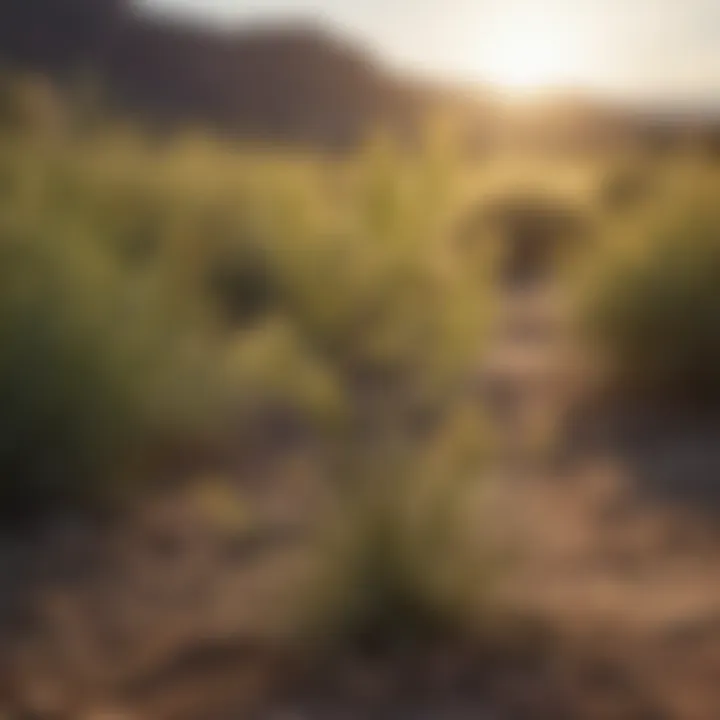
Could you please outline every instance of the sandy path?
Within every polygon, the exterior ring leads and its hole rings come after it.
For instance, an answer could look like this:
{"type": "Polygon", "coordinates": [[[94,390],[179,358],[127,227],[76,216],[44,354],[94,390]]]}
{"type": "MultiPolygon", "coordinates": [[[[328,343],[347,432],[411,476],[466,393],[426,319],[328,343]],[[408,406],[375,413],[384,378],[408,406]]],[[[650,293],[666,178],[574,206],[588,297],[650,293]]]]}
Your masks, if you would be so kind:
{"type": "Polygon", "coordinates": [[[558,685],[557,704],[573,717],[663,718],[682,720],[716,720],[720,715],[720,539],[711,499],[689,490],[710,487],[720,479],[720,451],[713,432],[645,422],[629,442],[619,423],[576,448],[565,411],[577,385],[577,362],[566,332],[561,300],[547,289],[510,297],[489,358],[490,395],[496,393],[494,412],[501,424],[505,453],[500,462],[500,497],[507,535],[522,557],[509,584],[510,600],[551,627],[556,649],[549,647],[548,683],[558,685]],[[587,665],[602,667],[602,672],[582,670],[587,665]]]}

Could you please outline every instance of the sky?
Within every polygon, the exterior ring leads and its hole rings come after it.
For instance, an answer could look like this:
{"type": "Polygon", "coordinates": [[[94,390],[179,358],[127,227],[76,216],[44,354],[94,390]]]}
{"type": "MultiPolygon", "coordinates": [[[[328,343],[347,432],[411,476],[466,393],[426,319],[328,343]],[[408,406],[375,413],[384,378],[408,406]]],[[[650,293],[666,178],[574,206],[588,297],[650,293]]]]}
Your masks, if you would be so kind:
{"type": "Polygon", "coordinates": [[[720,0],[138,0],[156,12],[180,14],[223,25],[293,19],[314,20],[368,46],[391,65],[412,72],[446,78],[494,84],[514,93],[551,87],[577,87],[623,99],[674,101],[720,108],[720,0]]]}

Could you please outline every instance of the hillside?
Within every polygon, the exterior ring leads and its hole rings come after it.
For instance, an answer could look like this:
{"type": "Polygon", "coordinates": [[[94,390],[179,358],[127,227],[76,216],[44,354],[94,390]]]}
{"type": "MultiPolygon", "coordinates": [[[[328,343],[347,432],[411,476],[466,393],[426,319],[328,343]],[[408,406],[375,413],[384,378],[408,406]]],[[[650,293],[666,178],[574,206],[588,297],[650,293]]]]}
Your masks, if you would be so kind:
{"type": "Polygon", "coordinates": [[[0,59],[10,65],[42,72],[65,81],[89,70],[110,98],[123,109],[141,117],[168,124],[196,123],[263,137],[344,145],[355,141],[371,127],[382,124],[408,131],[426,111],[432,93],[421,87],[406,84],[380,69],[368,54],[312,25],[223,30],[200,28],[180,22],[139,16],[120,0],[10,0],[0,5],[0,59]]]}
{"type": "MultiPolygon", "coordinates": [[[[410,143],[427,116],[439,109],[451,112],[465,129],[466,140],[473,151],[505,143],[547,147],[596,149],[633,138],[663,146],[691,128],[705,133],[715,125],[709,117],[649,108],[609,107],[580,93],[565,92],[509,103],[485,87],[419,78],[389,71],[370,51],[316,24],[213,27],[139,13],[129,0],[4,0],[0,7],[0,64],[46,74],[62,84],[90,75],[116,110],[159,129],[195,125],[217,131],[268,140],[328,147],[350,147],[381,125],[410,143]]],[[[709,140],[717,143],[715,130],[709,140]]]]}

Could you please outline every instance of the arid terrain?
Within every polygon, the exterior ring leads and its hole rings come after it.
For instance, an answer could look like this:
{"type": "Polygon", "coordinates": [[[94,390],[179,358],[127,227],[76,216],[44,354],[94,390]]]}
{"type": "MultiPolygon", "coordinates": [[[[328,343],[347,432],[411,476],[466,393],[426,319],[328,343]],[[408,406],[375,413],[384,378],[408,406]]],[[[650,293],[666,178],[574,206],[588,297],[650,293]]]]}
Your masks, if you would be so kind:
{"type": "MultiPolygon", "coordinates": [[[[669,105],[624,85],[625,101],[545,82],[565,78],[560,32],[573,8],[535,18],[529,6],[468,43],[496,70],[498,86],[402,69],[322,23],[232,24],[121,0],[4,0],[0,7],[0,720],[717,720],[720,716],[720,166],[720,120],[710,96],[691,106],[677,87],[669,105]]],[[[638,21],[630,12],[602,9],[596,21],[638,21]]]]}

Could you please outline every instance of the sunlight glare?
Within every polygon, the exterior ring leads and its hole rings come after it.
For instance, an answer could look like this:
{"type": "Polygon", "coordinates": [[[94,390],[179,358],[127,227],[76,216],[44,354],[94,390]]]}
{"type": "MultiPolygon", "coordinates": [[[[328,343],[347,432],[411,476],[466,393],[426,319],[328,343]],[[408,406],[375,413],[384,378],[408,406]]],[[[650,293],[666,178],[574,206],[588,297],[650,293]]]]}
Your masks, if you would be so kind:
{"type": "Polygon", "coordinates": [[[551,15],[525,12],[513,12],[503,16],[500,23],[492,31],[484,44],[483,55],[484,74],[489,81],[511,92],[526,92],[572,83],[577,69],[584,57],[583,48],[579,39],[581,29],[568,27],[551,15]]]}

